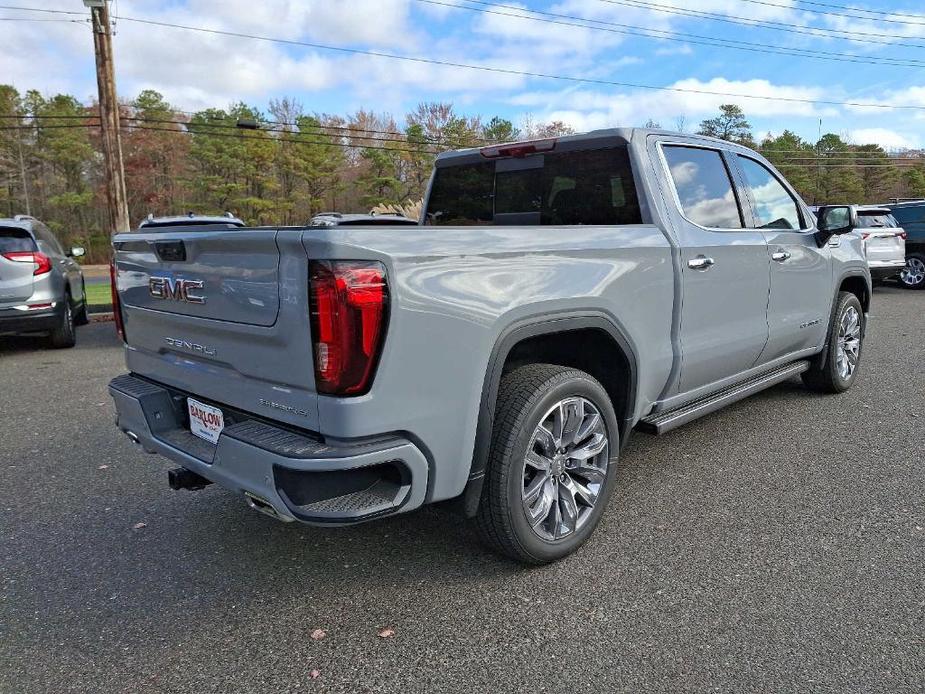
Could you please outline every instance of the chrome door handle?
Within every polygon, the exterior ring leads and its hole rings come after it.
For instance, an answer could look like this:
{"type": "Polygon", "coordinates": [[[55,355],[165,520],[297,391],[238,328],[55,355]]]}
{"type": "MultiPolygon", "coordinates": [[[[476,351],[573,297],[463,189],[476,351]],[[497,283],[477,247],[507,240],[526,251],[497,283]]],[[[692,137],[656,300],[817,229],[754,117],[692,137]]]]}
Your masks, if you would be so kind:
{"type": "Polygon", "coordinates": [[[715,264],[714,259],[703,255],[700,255],[688,261],[688,267],[695,270],[703,271],[707,270],[715,264]]]}
{"type": "Polygon", "coordinates": [[[791,257],[791,253],[784,251],[777,251],[772,253],[771,257],[773,261],[780,262],[784,262],[791,257]]]}

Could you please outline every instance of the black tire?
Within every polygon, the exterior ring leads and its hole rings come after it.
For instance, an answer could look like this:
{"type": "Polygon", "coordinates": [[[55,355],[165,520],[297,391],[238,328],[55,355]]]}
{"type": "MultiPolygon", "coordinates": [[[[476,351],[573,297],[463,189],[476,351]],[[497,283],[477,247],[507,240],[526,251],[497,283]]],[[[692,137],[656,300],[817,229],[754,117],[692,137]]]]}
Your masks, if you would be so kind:
{"type": "MultiPolygon", "coordinates": [[[[619,433],[617,419],[610,399],[601,384],[585,372],[576,369],[547,364],[533,364],[519,368],[503,376],[499,389],[486,477],[475,525],[482,540],[495,551],[524,563],[542,564],[554,561],[571,553],[583,544],[593,532],[613,490],[619,447],[619,433]],[[607,445],[606,453],[598,453],[598,463],[605,469],[594,504],[578,504],[573,493],[571,502],[582,520],[562,538],[545,540],[529,523],[523,498],[526,475],[525,458],[534,441],[534,433],[547,415],[565,398],[580,398],[592,405],[600,416],[607,445]]],[[[580,480],[569,466],[578,462],[555,462],[573,476],[562,477],[563,469],[558,467],[559,479],[580,480]]],[[[559,504],[559,482],[553,480],[556,493],[554,505],[559,504]]],[[[575,429],[581,430],[586,419],[579,419],[575,429]]]]}
{"type": "MultiPolygon", "coordinates": [[[[906,270],[903,270],[900,275],[899,280],[900,285],[908,289],[914,289],[918,290],[925,289],[925,274],[916,271],[916,281],[912,281],[906,270]]],[[[922,264],[917,266],[917,270],[921,270],[925,265],[925,253],[919,252],[914,252],[906,254],[907,267],[910,263],[922,264]]]]}
{"type": "Polygon", "coordinates": [[[75,316],[71,301],[70,296],[66,294],[63,302],[64,306],[59,324],[49,335],[49,345],[56,349],[71,348],[75,346],[76,342],[75,316]]]}
{"type": "Polygon", "coordinates": [[[83,299],[75,315],[75,325],[82,326],[89,324],[88,310],[86,292],[85,283],[82,279],[82,293],[83,299]]]}
{"type": "Polygon", "coordinates": [[[802,374],[803,383],[811,390],[827,393],[840,393],[848,390],[856,379],[862,350],[866,327],[866,319],[861,304],[856,295],[849,292],[840,292],[837,297],[827,336],[827,347],[818,364],[814,364],[810,369],[802,374]],[[854,309],[858,316],[859,330],[857,352],[852,368],[847,376],[840,372],[838,361],[840,325],[850,309],[854,309]]]}

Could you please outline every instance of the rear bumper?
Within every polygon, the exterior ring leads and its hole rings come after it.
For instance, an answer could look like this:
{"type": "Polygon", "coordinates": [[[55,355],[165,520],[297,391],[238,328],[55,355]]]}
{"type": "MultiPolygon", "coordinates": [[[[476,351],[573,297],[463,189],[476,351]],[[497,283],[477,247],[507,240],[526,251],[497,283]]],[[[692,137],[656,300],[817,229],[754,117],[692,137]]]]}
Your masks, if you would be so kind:
{"type": "Polygon", "coordinates": [[[61,310],[60,305],[53,308],[31,311],[24,311],[16,309],[0,309],[0,334],[20,334],[38,332],[47,332],[53,330],[61,320],[61,310]]]}
{"type": "Polygon", "coordinates": [[[229,420],[215,445],[191,435],[185,422],[186,395],[156,383],[128,374],[115,378],[108,386],[117,410],[117,426],[150,453],[157,453],[196,473],[235,492],[244,494],[251,506],[282,521],[298,521],[321,525],[346,525],[416,509],[423,503],[427,487],[428,467],[426,458],[412,442],[394,434],[357,442],[331,443],[223,408],[229,420]]]}
{"type": "Polygon", "coordinates": [[[901,270],[904,269],[906,264],[904,259],[900,260],[891,260],[887,261],[869,260],[868,264],[872,279],[883,280],[898,275],[901,270]]]}

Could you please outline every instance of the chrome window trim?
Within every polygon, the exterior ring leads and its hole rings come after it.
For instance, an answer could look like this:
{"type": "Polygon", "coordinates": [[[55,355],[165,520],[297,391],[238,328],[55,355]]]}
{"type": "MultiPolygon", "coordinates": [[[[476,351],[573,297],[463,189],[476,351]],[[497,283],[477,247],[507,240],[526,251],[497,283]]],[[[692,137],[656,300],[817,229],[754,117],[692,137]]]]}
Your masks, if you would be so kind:
{"type": "Polygon", "coordinates": [[[660,140],[656,143],[666,179],[671,183],[670,187],[676,208],[683,219],[694,226],[704,231],[725,233],[734,232],[760,232],[761,230],[745,226],[745,216],[736,182],[723,155],[724,149],[714,144],[702,144],[685,141],[660,140]],[[692,220],[686,215],[664,151],[665,146],[683,147],[713,151],[719,155],[736,199],[736,203],[743,226],[730,228],[718,227],[706,227],[692,220]]]}
{"type": "MultiPolygon", "coordinates": [[[[805,224],[808,220],[807,210],[802,209],[806,205],[800,206],[800,199],[791,188],[787,182],[785,182],[770,162],[765,163],[750,155],[737,152],[733,152],[734,155],[751,161],[757,164],[766,170],[781,186],[790,197],[796,207],[801,220],[801,224],[805,224]]],[[[796,233],[806,233],[815,231],[814,227],[802,227],[798,229],[766,229],[755,226],[756,231],[788,231],[796,233]]],[[[750,190],[751,187],[746,180],[744,182],[750,190]]]]}

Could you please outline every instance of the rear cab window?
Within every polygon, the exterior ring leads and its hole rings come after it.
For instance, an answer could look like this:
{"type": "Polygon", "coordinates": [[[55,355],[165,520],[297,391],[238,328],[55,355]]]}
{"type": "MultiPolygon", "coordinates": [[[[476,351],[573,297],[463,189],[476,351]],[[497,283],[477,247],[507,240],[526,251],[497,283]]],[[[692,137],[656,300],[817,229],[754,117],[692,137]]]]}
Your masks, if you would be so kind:
{"type": "Polygon", "coordinates": [[[428,201],[424,224],[433,225],[483,226],[494,225],[630,225],[643,223],[628,152],[624,145],[603,148],[556,152],[440,166],[436,169],[428,201]]]}
{"type": "Polygon", "coordinates": [[[0,254],[19,252],[32,252],[37,250],[35,242],[29,233],[23,229],[12,227],[0,227],[0,254]]]}

